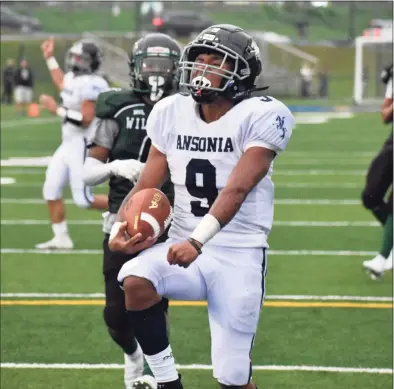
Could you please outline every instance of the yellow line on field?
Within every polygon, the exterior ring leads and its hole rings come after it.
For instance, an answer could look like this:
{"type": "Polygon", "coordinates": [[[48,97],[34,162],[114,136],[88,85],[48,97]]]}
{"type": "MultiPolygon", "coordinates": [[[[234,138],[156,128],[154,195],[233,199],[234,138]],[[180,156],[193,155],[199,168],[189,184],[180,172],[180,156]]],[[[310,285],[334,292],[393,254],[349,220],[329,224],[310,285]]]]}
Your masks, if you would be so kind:
{"type": "MultiPolygon", "coordinates": [[[[292,308],[358,308],[381,309],[393,309],[393,303],[353,302],[305,302],[283,301],[266,301],[263,307],[292,308]]],[[[105,301],[103,300],[88,300],[83,300],[0,300],[0,305],[3,306],[103,306],[105,301]]],[[[171,301],[170,306],[195,307],[208,306],[205,301],[171,301]]]]}

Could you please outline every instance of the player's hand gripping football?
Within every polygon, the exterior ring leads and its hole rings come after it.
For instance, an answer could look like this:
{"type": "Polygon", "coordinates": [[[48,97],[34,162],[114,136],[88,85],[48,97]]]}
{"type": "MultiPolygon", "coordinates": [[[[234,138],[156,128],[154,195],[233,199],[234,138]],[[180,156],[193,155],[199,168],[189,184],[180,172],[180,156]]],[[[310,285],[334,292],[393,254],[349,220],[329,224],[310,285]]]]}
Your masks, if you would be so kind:
{"type": "Polygon", "coordinates": [[[43,42],[41,46],[41,48],[43,55],[44,59],[47,59],[53,56],[54,48],[54,38],[52,37],[43,42]]]}
{"type": "MultiPolygon", "coordinates": [[[[167,257],[168,262],[172,265],[178,265],[182,267],[187,268],[190,264],[196,260],[199,254],[195,247],[187,240],[183,241],[184,242],[174,244],[170,247],[168,252],[167,257]]],[[[200,246],[200,243],[195,242],[200,246]]]]}
{"type": "Polygon", "coordinates": [[[127,223],[125,220],[119,227],[117,234],[109,240],[109,247],[112,251],[116,251],[123,252],[127,254],[134,254],[143,250],[151,246],[158,240],[151,237],[149,237],[143,240],[141,232],[137,234],[130,238],[126,232],[127,223]]]}

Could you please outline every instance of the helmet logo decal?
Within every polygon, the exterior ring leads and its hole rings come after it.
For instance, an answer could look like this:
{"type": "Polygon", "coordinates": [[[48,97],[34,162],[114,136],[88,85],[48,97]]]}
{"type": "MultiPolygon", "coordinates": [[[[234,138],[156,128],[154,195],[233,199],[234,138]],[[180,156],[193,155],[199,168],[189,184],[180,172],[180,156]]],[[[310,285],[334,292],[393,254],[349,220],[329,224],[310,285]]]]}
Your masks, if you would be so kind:
{"type": "Polygon", "coordinates": [[[148,55],[152,54],[153,55],[159,55],[157,56],[164,55],[169,55],[170,53],[170,49],[166,47],[154,46],[156,47],[148,47],[147,52],[148,55]]]}
{"type": "Polygon", "coordinates": [[[148,81],[148,82],[151,87],[150,100],[154,102],[160,100],[163,95],[164,92],[162,88],[159,88],[165,84],[165,80],[163,77],[159,76],[149,76],[148,81]]]}
{"type": "Polygon", "coordinates": [[[207,77],[198,76],[194,78],[193,79],[191,82],[192,87],[197,88],[207,88],[211,86],[211,81],[206,78],[207,77]]]}
{"type": "Polygon", "coordinates": [[[77,42],[71,49],[71,52],[72,54],[81,55],[83,54],[83,46],[81,42],[77,42]]]}
{"type": "Polygon", "coordinates": [[[206,34],[203,34],[200,38],[200,39],[210,41],[214,41],[216,37],[214,34],[204,33],[206,34]]]}

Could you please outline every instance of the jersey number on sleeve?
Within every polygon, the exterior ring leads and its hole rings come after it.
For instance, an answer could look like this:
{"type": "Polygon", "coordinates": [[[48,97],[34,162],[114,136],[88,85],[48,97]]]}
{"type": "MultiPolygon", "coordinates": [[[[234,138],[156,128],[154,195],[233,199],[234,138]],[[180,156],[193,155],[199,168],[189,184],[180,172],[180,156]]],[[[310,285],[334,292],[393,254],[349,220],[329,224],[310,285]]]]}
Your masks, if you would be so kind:
{"type": "Polygon", "coordinates": [[[190,195],[197,198],[204,199],[201,201],[191,201],[191,211],[195,217],[200,217],[206,215],[218,195],[218,190],[216,186],[216,168],[208,160],[200,159],[191,159],[186,168],[186,187],[190,195]]]}

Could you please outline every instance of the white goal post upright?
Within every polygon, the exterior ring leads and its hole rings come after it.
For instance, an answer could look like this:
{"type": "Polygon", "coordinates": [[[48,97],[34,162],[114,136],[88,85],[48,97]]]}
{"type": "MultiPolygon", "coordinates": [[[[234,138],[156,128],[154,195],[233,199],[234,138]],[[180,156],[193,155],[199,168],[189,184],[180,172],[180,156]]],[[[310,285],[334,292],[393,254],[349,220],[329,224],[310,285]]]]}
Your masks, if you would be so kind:
{"type": "Polygon", "coordinates": [[[391,34],[388,36],[360,36],[355,39],[355,61],[354,84],[354,90],[353,95],[354,103],[359,105],[364,104],[381,104],[384,98],[384,92],[380,93],[374,93],[378,90],[383,91],[385,87],[379,85],[380,79],[380,74],[384,67],[393,62],[393,39],[391,34]],[[368,81],[376,82],[373,94],[367,93],[368,81]],[[364,73],[368,70],[367,74],[364,73]]]}

